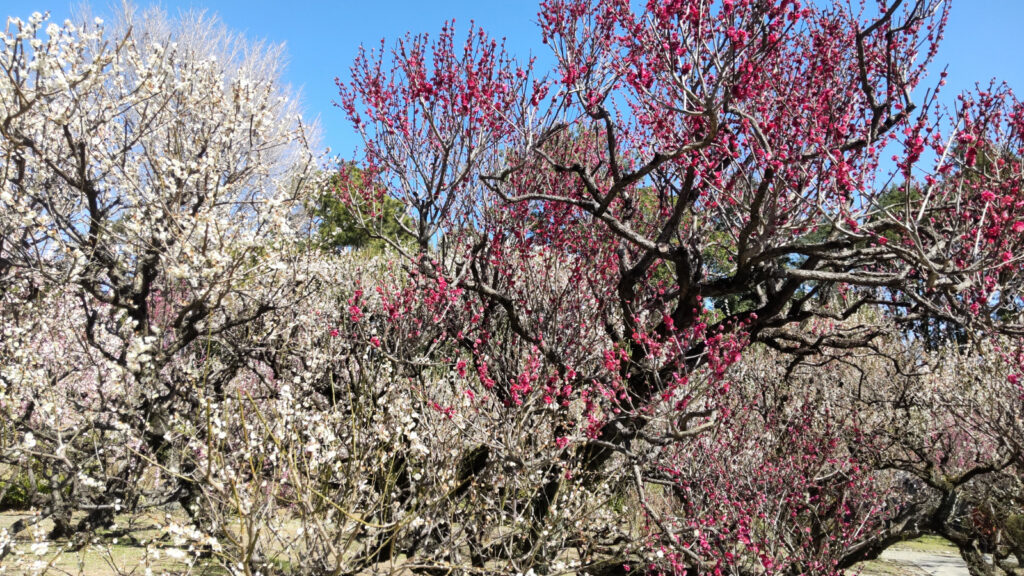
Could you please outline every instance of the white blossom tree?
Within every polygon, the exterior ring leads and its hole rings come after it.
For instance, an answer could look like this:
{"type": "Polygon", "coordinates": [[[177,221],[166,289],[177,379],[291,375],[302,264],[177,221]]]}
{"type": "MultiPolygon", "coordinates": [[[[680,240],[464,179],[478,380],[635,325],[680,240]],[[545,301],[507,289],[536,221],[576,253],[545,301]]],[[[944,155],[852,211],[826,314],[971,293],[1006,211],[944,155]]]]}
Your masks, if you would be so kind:
{"type": "MultiPolygon", "coordinates": [[[[10,19],[0,38],[0,291],[5,341],[1,346],[0,401],[22,447],[27,433],[60,469],[48,509],[59,521],[56,533],[68,532],[71,507],[93,511],[81,528],[108,521],[116,508],[132,503],[137,478],[148,465],[171,466],[166,424],[172,411],[201,417],[203,398],[219,396],[259,342],[229,336],[305,295],[300,217],[313,167],[309,128],[299,116],[297,99],[279,79],[282,48],[248,42],[200,13],[171,18],[158,11],[139,12],[127,7],[110,27],[101,21],[56,24],[37,12],[27,20],[10,19]],[[44,420],[34,407],[49,398],[39,387],[78,403],[57,402],[65,416],[44,420]],[[93,472],[104,471],[94,498],[81,498],[84,461],[93,472]],[[111,468],[94,447],[107,442],[116,449],[117,466],[111,468]]],[[[190,505],[192,471],[182,468],[168,498],[190,505]]]]}

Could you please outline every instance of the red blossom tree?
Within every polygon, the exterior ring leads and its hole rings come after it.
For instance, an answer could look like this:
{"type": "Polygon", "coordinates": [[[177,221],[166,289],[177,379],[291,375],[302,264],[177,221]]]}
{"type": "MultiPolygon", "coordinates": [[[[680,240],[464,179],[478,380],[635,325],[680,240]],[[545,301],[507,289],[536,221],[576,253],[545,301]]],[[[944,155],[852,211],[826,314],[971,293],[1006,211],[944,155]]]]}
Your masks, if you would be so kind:
{"type": "MultiPolygon", "coordinates": [[[[525,411],[538,403],[558,447],[528,508],[536,528],[520,545],[533,550],[567,469],[577,467],[596,483],[622,460],[639,463],[637,444],[658,448],[661,460],[648,458],[638,474],[661,478],[705,431],[722,426],[755,435],[733,400],[729,369],[754,341],[794,356],[873,347],[881,335],[931,322],[958,327],[970,339],[994,332],[1022,335],[1020,290],[1024,217],[1021,191],[1024,108],[1005,87],[965,96],[951,113],[937,106],[941,80],[920,105],[912,100],[942,35],[949,4],[938,0],[880,1],[870,7],[782,0],[653,1],[640,8],[625,0],[549,0],[541,3],[538,23],[559,64],[550,76],[533,76],[532,63],[520,66],[480,30],[472,29],[461,46],[450,24],[437,37],[407,36],[392,49],[360,53],[348,82],[339,83],[342,107],[365,139],[362,180],[340,182],[339,195],[372,232],[375,214],[358,214],[387,195],[405,202],[418,250],[396,245],[410,272],[403,299],[430,308],[400,351],[411,363],[444,348],[452,370],[477,376],[469,394],[525,411]],[[889,175],[881,158],[897,150],[889,175]]],[[[683,566],[721,568],[729,563],[694,532],[665,530],[656,544],[676,549],[683,566]]],[[[835,562],[806,558],[785,561],[818,573],[835,569],[835,562]]],[[[790,448],[813,461],[816,441],[807,437],[790,448]]],[[[814,466],[806,465],[807,476],[778,481],[811,490],[814,466]]],[[[395,306],[390,321],[411,321],[395,306]]]]}

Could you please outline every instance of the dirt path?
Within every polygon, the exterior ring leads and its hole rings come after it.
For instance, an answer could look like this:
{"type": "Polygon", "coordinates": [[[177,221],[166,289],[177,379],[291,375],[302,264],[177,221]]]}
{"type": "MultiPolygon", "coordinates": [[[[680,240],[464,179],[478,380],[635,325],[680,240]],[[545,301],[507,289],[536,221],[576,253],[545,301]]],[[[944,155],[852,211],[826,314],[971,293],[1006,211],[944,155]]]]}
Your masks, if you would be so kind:
{"type": "Polygon", "coordinates": [[[958,554],[951,554],[943,552],[918,550],[903,548],[890,548],[881,555],[882,560],[918,569],[922,572],[934,576],[969,576],[969,572],[965,564],[958,554]]]}

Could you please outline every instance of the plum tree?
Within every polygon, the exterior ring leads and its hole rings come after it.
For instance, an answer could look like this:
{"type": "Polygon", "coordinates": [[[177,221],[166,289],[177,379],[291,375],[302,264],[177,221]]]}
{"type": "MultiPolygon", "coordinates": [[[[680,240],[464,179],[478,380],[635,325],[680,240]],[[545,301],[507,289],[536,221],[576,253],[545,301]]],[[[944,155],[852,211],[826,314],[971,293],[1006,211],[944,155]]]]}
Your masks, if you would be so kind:
{"type": "MultiPolygon", "coordinates": [[[[527,411],[535,401],[552,407],[544,417],[564,451],[550,460],[528,508],[535,529],[518,542],[520,553],[536,551],[556,494],[575,465],[594,482],[636,464],[642,483],[667,483],[663,470],[682,465],[712,429],[743,430],[739,409],[731,400],[729,370],[752,342],[767,345],[796,358],[877,348],[883,337],[931,322],[958,327],[966,339],[982,340],[995,333],[1021,336],[1020,291],[1023,223],[1020,161],[1022,107],[1006,87],[964,96],[949,114],[937,104],[942,79],[919,105],[911,98],[936,50],[948,13],[948,2],[925,0],[880,2],[870,8],[783,0],[690,1],[633,3],[622,0],[551,0],[542,3],[537,19],[558,63],[551,76],[533,77],[532,63],[520,65],[483,32],[472,28],[461,46],[450,24],[435,38],[408,35],[391,50],[362,51],[340,91],[344,110],[364,139],[364,180],[342,187],[342,197],[353,209],[389,196],[404,202],[415,223],[418,249],[401,251],[423,301],[432,306],[431,322],[421,327],[426,348],[410,347],[409,362],[448,341],[453,369],[470,365],[477,379],[472,392],[527,411]],[[657,447],[663,459],[638,460],[639,445],[657,447]],[[892,205],[894,181],[904,186],[899,209],[892,205]],[[881,156],[896,151],[888,177],[881,156]]],[[[699,526],[661,523],[652,543],[674,559],[671,569],[750,570],[708,544],[699,526]]],[[[820,557],[802,559],[799,570],[829,572],[841,556],[817,547],[820,557]]],[[[812,488],[814,477],[790,478],[779,483],[812,488]]],[[[790,447],[808,453],[817,445],[810,439],[790,447]]],[[[774,560],[758,570],[783,569],[774,560]]]]}
{"type": "MultiPolygon", "coordinates": [[[[92,511],[81,527],[110,522],[116,509],[133,504],[142,472],[155,462],[171,467],[169,417],[179,411],[200,415],[204,397],[218,397],[260,342],[233,340],[230,333],[257,325],[261,317],[300,298],[308,286],[302,280],[303,256],[293,248],[312,163],[307,131],[278,75],[279,49],[250,45],[199,13],[172,20],[157,11],[139,13],[127,8],[112,27],[96,22],[57,25],[36,12],[29,20],[12,19],[0,40],[0,179],[0,263],[4,329],[2,382],[3,405],[18,438],[31,432],[49,467],[57,535],[68,533],[71,509],[92,511]]],[[[180,486],[170,488],[169,497],[191,506],[191,471],[179,470],[180,486]]]]}

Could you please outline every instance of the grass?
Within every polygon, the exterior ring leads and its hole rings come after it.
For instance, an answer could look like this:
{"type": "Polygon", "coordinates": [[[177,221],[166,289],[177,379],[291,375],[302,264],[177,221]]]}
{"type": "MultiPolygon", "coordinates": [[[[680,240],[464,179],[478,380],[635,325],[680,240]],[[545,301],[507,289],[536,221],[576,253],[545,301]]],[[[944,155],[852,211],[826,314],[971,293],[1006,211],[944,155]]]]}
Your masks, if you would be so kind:
{"type": "MultiPolygon", "coordinates": [[[[67,541],[50,542],[45,551],[41,548],[32,549],[34,537],[41,540],[53,525],[47,521],[22,532],[18,541],[18,554],[9,556],[0,562],[0,576],[16,575],[109,576],[186,575],[193,576],[225,576],[227,571],[208,560],[201,560],[191,566],[186,560],[173,558],[166,553],[174,546],[160,528],[174,519],[159,511],[133,517],[118,518],[120,525],[114,531],[99,531],[94,542],[76,546],[67,541]]],[[[881,558],[859,564],[849,572],[866,576],[927,576],[920,568],[901,562],[881,558]]],[[[894,548],[941,555],[957,555],[957,550],[946,540],[936,536],[926,536],[897,544],[894,548]]],[[[0,513],[0,530],[27,516],[22,513],[0,513]]],[[[282,568],[287,568],[287,558],[272,560],[282,568]]]]}
{"type": "Polygon", "coordinates": [[[858,564],[853,567],[850,572],[864,576],[926,576],[925,572],[919,568],[901,563],[879,559],[863,562],[858,564]]]}
{"type": "Polygon", "coordinates": [[[958,555],[959,553],[956,547],[949,541],[939,536],[930,535],[926,535],[916,539],[902,542],[893,546],[899,548],[931,553],[951,555],[958,555]]]}

